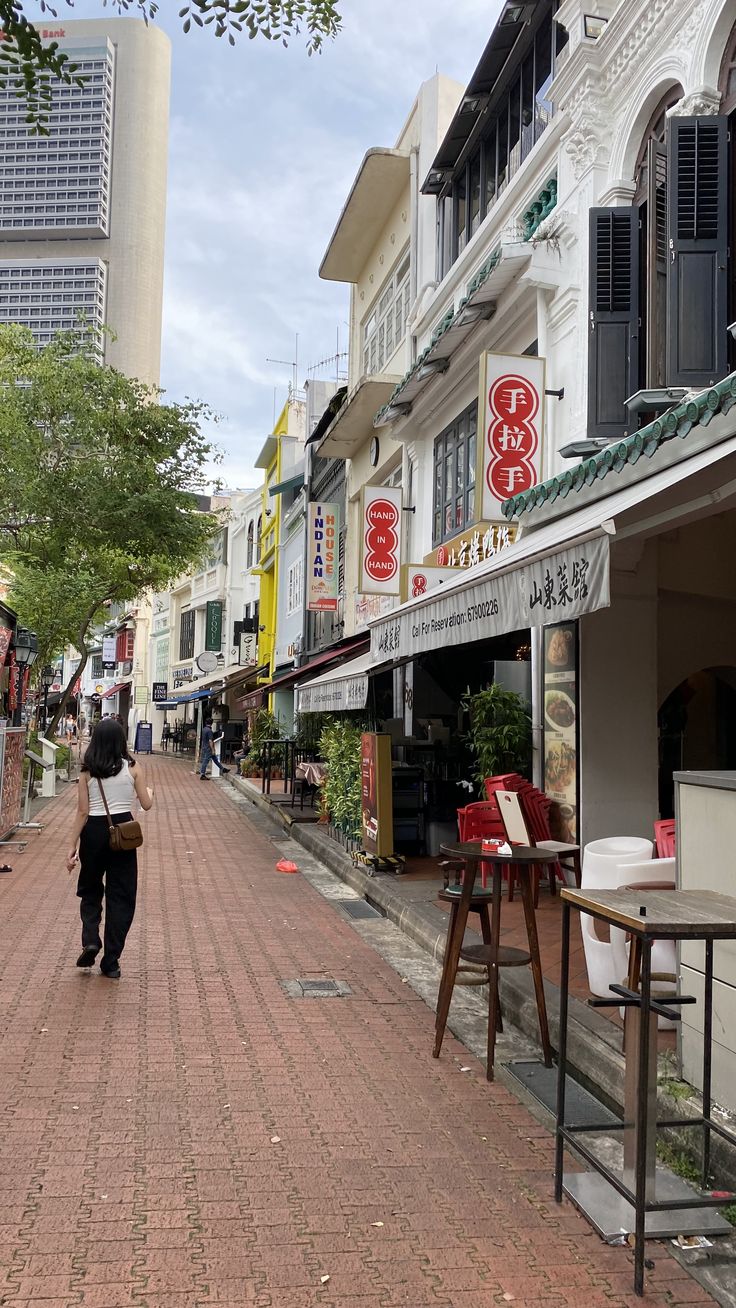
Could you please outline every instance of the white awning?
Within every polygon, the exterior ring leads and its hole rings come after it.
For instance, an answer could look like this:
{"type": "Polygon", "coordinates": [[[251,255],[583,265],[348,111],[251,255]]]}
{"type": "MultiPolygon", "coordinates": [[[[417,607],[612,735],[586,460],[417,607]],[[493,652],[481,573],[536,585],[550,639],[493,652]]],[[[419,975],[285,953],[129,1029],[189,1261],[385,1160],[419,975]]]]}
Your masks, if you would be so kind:
{"type": "Polygon", "coordinates": [[[378,410],[387,402],[401,379],[391,374],[375,374],[361,377],[349,395],[326,431],[317,449],[320,456],[346,459],[354,456],[363,443],[373,434],[373,420],[378,410]]]}
{"type": "Polygon", "coordinates": [[[376,665],[372,663],[370,650],[352,660],[296,687],[297,701],[296,707],[298,712],[339,712],[365,709],[368,698],[369,674],[377,670],[376,665]]]}
{"type": "Polygon", "coordinates": [[[183,684],[175,690],[177,697],[182,697],[189,693],[210,688],[214,691],[222,689],[228,689],[249,677],[253,672],[255,665],[246,665],[234,664],[201,678],[183,684]]]}
{"type": "Polygon", "coordinates": [[[410,156],[408,151],[379,147],[368,150],[361,164],[319,269],[320,277],[327,280],[352,283],[357,282],[362,270],[403,191],[408,191],[410,180],[410,156]]]}

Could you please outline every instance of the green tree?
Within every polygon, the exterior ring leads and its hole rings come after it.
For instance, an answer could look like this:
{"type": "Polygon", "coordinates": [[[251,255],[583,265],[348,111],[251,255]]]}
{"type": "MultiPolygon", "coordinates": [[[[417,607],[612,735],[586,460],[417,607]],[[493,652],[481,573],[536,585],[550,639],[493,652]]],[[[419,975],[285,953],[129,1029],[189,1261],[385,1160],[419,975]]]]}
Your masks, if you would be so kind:
{"type": "Polygon", "coordinates": [[[40,665],[70,642],[81,652],[81,664],[66,687],[54,723],[62,713],[73,684],[87,661],[90,632],[108,616],[112,603],[128,603],[150,590],[164,589],[202,558],[222,522],[216,514],[202,511],[201,502],[215,450],[200,428],[202,421],[213,417],[206,405],[190,402],[182,405],[161,403],[159,394],[93,359],[86,338],[68,333],[38,352],[27,329],[0,326],[0,558],[13,572],[10,599],[26,625],[38,632],[40,665]]]}
{"type": "MultiPolygon", "coordinates": [[[[335,36],[341,24],[337,0],[186,0],[179,13],[185,33],[192,27],[210,28],[218,38],[225,36],[233,46],[239,36],[258,37],[287,44],[289,39],[305,32],[309,53],[318,52],[325,40],[335,36]]],[[[29,0],[0,0],[0,27],[4,35],[0,47],[0,87],[14,83],[26,105],[28,122],[43,129],[50,105],[53,79],[59,77],[68,82],[82,80],[75,77],[75,65],[55,41],[45,42],[28,14],[29,0]]],[[[110,0],[119,13],[138,15],[148,21],[155,19],[160,7],[156,0],[110,0]]],[[[35,0],[38,16],[45,25],[58,17],[58,10],[45,0],[35,0]]],[[[67,7],[73,9],[75,0],[66,0],[67,7]]],[[[106,7],[108,0],[101,0],[101,7],[106,7]]]]}

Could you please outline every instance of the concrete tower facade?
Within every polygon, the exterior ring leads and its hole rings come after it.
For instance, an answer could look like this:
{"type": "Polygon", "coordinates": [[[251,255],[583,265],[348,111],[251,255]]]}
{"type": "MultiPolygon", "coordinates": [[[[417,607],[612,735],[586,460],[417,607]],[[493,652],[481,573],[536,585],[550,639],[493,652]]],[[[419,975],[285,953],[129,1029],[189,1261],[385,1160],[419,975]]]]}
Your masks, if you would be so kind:
{"type": "Polygon", "coordinates": [[[34,135],[27,128],[24,103],[9,89],[0,90],[0,322],[20,322],[30,327],[40,344],[47,344],[57,331],[76,327],[81,312],[98,332],[104,361],[153,385],[159,381],[170,85],[170,41],[160,29],[136,19],[122,18],[105,21],[56,22],[40,29],[45,40],[56,40],[85,78],[83,87],[58,82],[54,88],[48,135],[34,135]],[[115,335],[101,333],[104,324],[115,335]]]}

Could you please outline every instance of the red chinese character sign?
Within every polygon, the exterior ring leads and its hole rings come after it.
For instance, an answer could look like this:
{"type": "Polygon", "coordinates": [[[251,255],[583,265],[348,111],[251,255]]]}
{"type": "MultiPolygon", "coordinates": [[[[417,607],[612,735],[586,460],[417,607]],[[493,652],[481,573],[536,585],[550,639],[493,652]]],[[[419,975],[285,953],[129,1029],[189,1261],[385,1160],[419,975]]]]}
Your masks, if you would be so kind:
{"type": "Polygon", "coordinates": [[[408,599],[419,598],[435,589],[449,580],[453,579],[457,574],[454,568],[439,566],[429,566],[422,564],[409,564],[402,567],[402,577],[401,598],[402,602],[408,599]]]}
{"type": "Polygon", "coordinates": [[[479,412],[482,416],[482,438],[479,442],[479,464],[477,477],[482,496],[480,511],[483,518],[499,519],[501,505],[512,496],[529,489],[542,480],[542,454],[544,425],[545,359],[533,356],[500,355],[487,352],[481,359],[481,383],[479,412]]]}
{"type": "Polygon", "coordinates": [[[363,488],[361,508],[361,545],[360,592],[364,594],[399,595],[401,588],[400,564],[402,523],[402,490],[398,488],[368,486],[363,488]]]}

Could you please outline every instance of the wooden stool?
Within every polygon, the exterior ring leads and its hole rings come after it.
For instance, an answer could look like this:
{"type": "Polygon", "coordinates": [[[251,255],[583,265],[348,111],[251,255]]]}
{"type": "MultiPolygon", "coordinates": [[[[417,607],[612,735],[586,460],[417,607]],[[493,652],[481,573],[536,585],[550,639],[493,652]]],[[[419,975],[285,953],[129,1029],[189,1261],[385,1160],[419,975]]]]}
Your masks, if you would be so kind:
{"type": "Polygon", "coordinates": [[[462,886],[443,890],[440,897],[451,904],[451,908],[442,974],[439,988],[433,1056],[439,1058],[454,987],[461,960],[477,965],[487,966],[489,973],[489,1019],[486,1079],[492,1080],[498,1017],[500,1008],[498,978],[500,967],[531,965],[536,997],[542,1047],[546,1066],[551,1066],[552,1056],[533,901],[533,875],[536,867],[545,862],[548,856],[541,850],[531,847],[517,847],[504,856],[483,851],[480,840],[442,846],[442,852],[449,855],[455,863],[461,859],[466,863],[462,886]],[[529,952],[500,945],[500,920],[502,880],[506,864],[518,865],[529,946],[529,952]],[[464,947],[464,936],[468,915],[473,904],[480,917],[484,944],[464,947]],[[478,864],[486,861],[493,865],[493,888],[491,892],[476,890],[475,877],[478,864]],[[488,915],[489,903],[493,910],[490,922],[488,915]]]}

